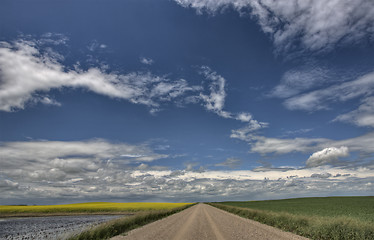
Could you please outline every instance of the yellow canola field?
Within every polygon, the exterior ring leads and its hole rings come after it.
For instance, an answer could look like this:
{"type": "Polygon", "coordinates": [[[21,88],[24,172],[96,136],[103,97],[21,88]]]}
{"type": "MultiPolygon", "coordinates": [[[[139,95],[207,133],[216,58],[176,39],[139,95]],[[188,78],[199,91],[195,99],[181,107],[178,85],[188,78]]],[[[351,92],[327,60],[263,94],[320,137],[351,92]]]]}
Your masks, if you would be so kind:
{"type": "Polygon", "coordinates": [[[99,202],[93,202],[91,203],[79,203],[75,204],[55,205],[48,205],[26,206],[14,206],[0,205],[0,213],[37,213],[61,213],[84,212],[92,213],[95,212],[129,212],[140,211],[159,210],[163,210],[175,208],[191,204],[192,203],[151,203],[145,202],[121,203],[99,202]]]}

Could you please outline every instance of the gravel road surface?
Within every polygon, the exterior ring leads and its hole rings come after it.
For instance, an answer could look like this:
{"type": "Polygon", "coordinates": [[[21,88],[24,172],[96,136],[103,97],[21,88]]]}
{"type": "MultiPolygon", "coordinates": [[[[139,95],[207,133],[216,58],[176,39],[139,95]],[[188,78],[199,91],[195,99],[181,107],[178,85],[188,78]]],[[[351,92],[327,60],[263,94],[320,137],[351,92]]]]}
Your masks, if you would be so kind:
{"type": "Polygon", "coordinates": [[[223,240],[251,239],[272,240],[277,239],[281,240],[300,239],[307,239],[260,223],[255,221],[243,218],[205,204],[198,204],[183,211],[129,232],[126,236],[116,236],[111,240],[119,240],[123,239],[132,240],[188,240],[212,239],[223,240]]]}

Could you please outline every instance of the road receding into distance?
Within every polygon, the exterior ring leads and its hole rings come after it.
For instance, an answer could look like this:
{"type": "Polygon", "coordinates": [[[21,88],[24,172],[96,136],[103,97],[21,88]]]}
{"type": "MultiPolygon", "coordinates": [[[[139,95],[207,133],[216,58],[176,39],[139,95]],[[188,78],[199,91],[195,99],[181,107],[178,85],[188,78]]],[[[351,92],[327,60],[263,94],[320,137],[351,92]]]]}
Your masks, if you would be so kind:
{"type": "Polygon", "coordinates": [[[226,240],[249,239],[269,240],[280,239],[288,240],[291,239],[306,239],[306,238],[265,225],[252,220],[246,219],[205,204],[198,204],[181,212],[131,231],[125,236],[116,236],[111,240],[119,240],[123,239],[134,240],[190,240],[209,239],[226,240]]]}

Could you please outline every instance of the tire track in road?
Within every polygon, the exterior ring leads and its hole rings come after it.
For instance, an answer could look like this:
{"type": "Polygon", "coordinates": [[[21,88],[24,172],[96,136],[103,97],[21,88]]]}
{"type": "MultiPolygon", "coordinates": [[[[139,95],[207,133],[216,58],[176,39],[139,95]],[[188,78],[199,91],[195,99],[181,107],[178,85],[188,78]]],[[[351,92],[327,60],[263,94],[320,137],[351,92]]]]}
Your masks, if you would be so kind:
{"type": "Polygon", "coordinates": [[[137,229],[131,231],[125,236],[117,236],[111,239],[114,240],[188,240],[243,240],[247,239],[270,240],[276,239],[283,240],[301,240],[306,238],[271,227],[252,220],[243,218],[205,204],[198,204],[185,210],[137,229]]]}
{"type": "Polygon", "coordinates": [[[216,225],[214,221],[207,211],[206,211],[205,207],[204,210],[203,210],[206,217],[212,229],[215,234],[216,238],[214,239],[221,240],[225,240],[225,239],[222,235],[219,229],[216,225]]]}
{"type": "Polygon", "coordinates": [[[196,218],[199,212],[200,211],[195,210],[188,216],[187,220],[183,225],[181,229],[179,229],[175,236],[172,238],[173,240],[186,239],[187,237],[186,235],[188,234],[189,228],[193,223],[193,221],[196,221],[196,218]]]}

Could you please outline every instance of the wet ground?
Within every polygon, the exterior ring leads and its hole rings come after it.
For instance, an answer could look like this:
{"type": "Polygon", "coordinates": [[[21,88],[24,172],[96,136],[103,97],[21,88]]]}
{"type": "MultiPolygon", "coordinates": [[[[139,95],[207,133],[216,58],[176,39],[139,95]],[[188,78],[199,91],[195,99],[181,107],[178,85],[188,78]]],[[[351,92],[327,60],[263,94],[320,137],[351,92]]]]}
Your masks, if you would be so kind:
{"type": "Polygon", "coordinates": [[[18,240],[31,239],[35,240],[48,239],[64,239],[74,233],[82,231],[97,224],[105,222],[114,219],[124,217],[123,215],[85,215],[83,216],[62,216],[40,217],[16,218],[10,218],[0,219],[0,239],[18,240]]]}

